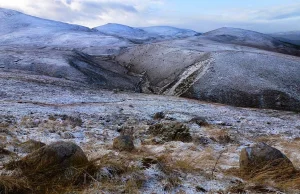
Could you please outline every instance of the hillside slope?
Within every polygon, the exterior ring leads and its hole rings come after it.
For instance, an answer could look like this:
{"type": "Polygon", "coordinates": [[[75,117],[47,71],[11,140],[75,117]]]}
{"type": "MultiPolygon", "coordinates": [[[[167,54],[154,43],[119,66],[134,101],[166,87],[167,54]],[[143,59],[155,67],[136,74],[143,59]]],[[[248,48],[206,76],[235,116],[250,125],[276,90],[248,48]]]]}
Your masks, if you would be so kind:
{"type": "Polygon", "coordinates": [[[297,45],[299,45],[300,47],[300,31],[292,31],[290,32],[286,32],[276,33],[270,34],[271,36],[276,38],[282,41],[297,45]]]}
{"type": "MultiPolygon", "coordinates": [[[[242,46],[241,44],[225,43],[219,40],[213,40],[205,35],[204,36],[194,37],[186,39],[161,42],[149,45],[142,45],[131,49],[123,50],[117,59],[122,64],[130,64],[130,70],[139,73],[144,73],[144,90],[148,92],[151,91],[155,93],[182,96],[208,101],[224,103],[236,106],[251,107],[268,108],[300,111],[300,81],[299,77],[300,69],[300,58],[295,56],[286,55],[276,52],[271,52],[264,49],[252,48],[255,46],[242,46]]],[[[273,48],[278,48],[271,44],[272,38],[261,39],[263,36],[254,37],[252,33],[249,37],[243,34],[246,44],[254,40],[258,40],[273,48]]]]}
{"type": "Polygon", "coordinates": [[[31,45],[40,46],[47,46],[58,47],[71,50],[75,49],[84,51],[90,54],[112,54],[117,53],[120,47],[127,46],[131,44],[126,40],[110,36],[104,35],[94,30],[89,29],[89,28],[77,25],[73,25],[60,22],[42,19],[11,10],[0,8],[0,45],[12,45],[33,46],[31,45]]]}
{"type": "Polygon", "coordinates": [[[293,55],[300,56],[300,52],[299,48],[294,45],[287,43],[281,41],[269,35],[264,34],[248,30],[241,29],[235,28],[220,28],[203,34],[203,36],[211,40],[217,41],[223,43],[235,44],[240,45],[248,46],[260,49],[288,54],[293,55]]]}

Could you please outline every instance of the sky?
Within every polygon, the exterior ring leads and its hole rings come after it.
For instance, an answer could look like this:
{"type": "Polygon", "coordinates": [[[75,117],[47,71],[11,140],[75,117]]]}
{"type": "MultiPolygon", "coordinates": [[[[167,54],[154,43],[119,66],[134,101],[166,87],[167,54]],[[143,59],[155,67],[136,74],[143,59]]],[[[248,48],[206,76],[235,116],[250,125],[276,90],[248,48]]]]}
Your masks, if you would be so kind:
{"type": "Polygon", "coordinates": [[[266,33],[290,31],[300,31],[300,0],[0,0],[0,7],[4,8],[13,9],[31,15],[48,19],[86,26],[91,28],[109,23],[117,23],[137,27],[154,26],[161,25],[192,29],[199,32],[205,32],[222,27],[234,27],[257,31],[266,33]]]}

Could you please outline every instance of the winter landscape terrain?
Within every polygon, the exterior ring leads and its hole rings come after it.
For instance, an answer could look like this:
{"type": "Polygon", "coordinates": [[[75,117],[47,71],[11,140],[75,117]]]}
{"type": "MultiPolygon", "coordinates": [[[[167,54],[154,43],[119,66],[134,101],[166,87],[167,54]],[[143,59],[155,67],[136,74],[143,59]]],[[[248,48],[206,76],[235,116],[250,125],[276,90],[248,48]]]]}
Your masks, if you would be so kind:
{"type": "Polygon", "coordinates": [[[295,31],[271,35],[235,28],[222,28],[205,33],[165,26],[137,28],[118,24],[108,24],[91,29],[86,27],[42,19],[0,7],[0,193],[185,193],[300,193],[300,151],[300,48],[297,42],[300,38],[295,31]],[[256,153],[255,145],[259,145],[259,156],[255,164],[256,171],[248,169],[256,153]],[[260,169],[262,158],[270,163],[260,169]],[[247,158],[246,164],[242,153],[246,151],[247,158]],[[72,142],[72,146],[57,141],[72,142]],[[262,157],[264,150],[271,152],[262,157]]]}

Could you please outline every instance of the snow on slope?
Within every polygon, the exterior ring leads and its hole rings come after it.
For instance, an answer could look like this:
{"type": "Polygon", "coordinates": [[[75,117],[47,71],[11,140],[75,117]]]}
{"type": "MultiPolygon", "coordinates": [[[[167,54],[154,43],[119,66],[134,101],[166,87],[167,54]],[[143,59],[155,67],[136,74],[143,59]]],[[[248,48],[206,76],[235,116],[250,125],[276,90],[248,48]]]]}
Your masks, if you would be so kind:
{"type": "Polygon", "coordinates": [[[177,28],[168,26],[154,26],[150,27],[145,27],[140,29],[142,29],[149,33],[155,34],[159,36],[166,37],[173,37],[182,38],[186,37],[193,36],[197,35],[198,33],[192,30],[184,29],[177,28]]]}
{"type": "Polygon", "coordinates": [[[33,75],[40,75],[69,80],[89,86],[95,85],[103,88],[111,89],[115,88],[127,90],[135,90],[135,86],[139,79],[126,75],[126,69],[105,56],[96,58],[90,55],[110,55],[118,53],[121,48],[132,44],[125,40],[122,40],[116,37],[105,35],[85,27],[37,18],[11,10],[4,9],[0,9],[0,71],[16,73],[16,77],[22,73],[33,75]]]}
{"type": "Polygon", "coordinates": [[[269,46],[273,46],[275,42],[279,44],[279,41],[268,35],[252,31],[241,29],[235,28],[231,28],[223,27],[225,28],[221,28],[202,34],[205,36],[211,39],[220,41],[229,42],[243,42],[244,44],[263,45],[269,46]]]}
{"type": "Polygon", "coordinates": [[[108,23],[108,24],[94,28],[95,29],[105,34],[131,39],[137,39],[146,40],[150,38],[154,38],[149,34],[145,31],[141,29],[128,26],[119,24],[108,23]]]}
{"type": "Polygon", "coordinates": [[[300,31],[289,31],[291,32],[286,32],[276,33],[270,34],[271,36],[281,40],[282,41],[287,42],[293,44],[300,45],[300,31]]]}
{"type": "Polygon", "coordinates": [[[53,46],[71,50],[75,49],[84,51],[90,54],[112,54],[117,53],[120,47],[127,46],[131,44],[126,40],[111,36],[105,35],[97,31],[82,26],[69,24],[55,21],[47,20],[27,15],[16,11],[0,8],[0,45],[17,45],[53,46]]]}
{"type": "Polygon", "coordinates": [[[191,36],[196,36],[197,32],[191,30],[181,29],[173,27],[165,26],[157,26],[140,28],[136,28],[124,25],[110,23],[105,25],[94,28],[95,29],[105,34],[121,37],[129,39],[133,41],[141,41],[162,40],[166,40],[170,39],[183,38],[191,36]]]}
{"type": "Polygon", "coordinates": [[[17,30],[22,30],[25,28],[29,28],[41,30],[44,32],[47,30],[53,32],[53,31],[70,30],[89,32],[92,30],[89,28],[77,25],[73,25],[60,22],[43,19],[31,16],[12,10],[0,8],[0,21],[1,21],[0,25],[1,29],[0,34],[4,34],[6,32],[4,31],[10,32],[19,31],[17,30]]]}
{"type": "MultiPolygon", "coordinates": [[[[116,58],[120,63],[130,64],[131,70],[138,73],[144,72],[147,79],[146,86],[156,93],[183,96],[201,100],[217,102],[237,106],[268,108],[290,110],[295,110],[299,111],[300,103],[300,80],[298,75],[300,74],[300,58],[279,53],[251,47],[239,45],[233,43],[225,44],[221,41],[214,41],[204,36],[195,36],[190,38],[175,40],[143,45],[125,50],[116,58]]],[[[250,40],[256,40],[267,41],[261,36],[255,37],[253,32],[249,38],[243,34],[233,33],[250,40]]]]}

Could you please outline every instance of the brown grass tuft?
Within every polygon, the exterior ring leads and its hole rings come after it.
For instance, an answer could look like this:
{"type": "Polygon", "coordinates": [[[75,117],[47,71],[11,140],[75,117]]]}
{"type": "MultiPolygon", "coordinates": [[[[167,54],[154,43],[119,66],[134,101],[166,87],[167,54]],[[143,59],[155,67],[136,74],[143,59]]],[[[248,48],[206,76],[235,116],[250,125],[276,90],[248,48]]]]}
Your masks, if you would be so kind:
{"type": "Polygon", "coordinates": [[[25,178],[16,177],[8,176],[0,176],[0,193],[7,194],[23,194],[28,193],[31,191],[31,187],[28,182],[25,178]]]}

